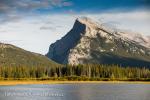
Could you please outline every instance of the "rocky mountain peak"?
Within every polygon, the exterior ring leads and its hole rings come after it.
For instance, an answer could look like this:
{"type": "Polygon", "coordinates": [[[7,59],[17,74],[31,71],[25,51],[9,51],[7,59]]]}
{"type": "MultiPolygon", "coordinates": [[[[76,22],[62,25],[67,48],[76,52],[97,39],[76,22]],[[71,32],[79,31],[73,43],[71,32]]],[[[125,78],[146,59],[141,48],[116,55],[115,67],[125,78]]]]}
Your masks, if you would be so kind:
{"type": "Polygon", "coordinates": [[[99,23],[98,23],[95,21],[94,21],[91,19],[87,17],[80,17],[76,19],[76,22],[80,22],[78,23],[83,24],[87,26],[87,27],[91,27],[95,28],[100,27],[99,23]]]}
{"type": "Polygon", "coordinates": [[[95,21],[94,21],[91,19],[87,17],[81,17],[77,18],[72,29],[70,30],[74,32],[70,32],[72,33],[71,34],[75,33],[74,34],[82,36],[95,37],[98,32],[99,29],[103,29],[103,28],[100,24],[95,21]]]}
{"type": "Polygon", "coordinates": [[[147,43],[148,43],[145,37],[141,35],[137,35],[129,32],[113,31],[106,26],[101,26],[103,25],[99,24],[91,19],[86,17],[80,17],[82,18],[77,18],[72,29],[62,38],[54,43],[50,46],[49,51],[47,55],[49,58],[59,63],[72,64],[88,64],[86,63],[95,64],[117,64],[125,66],[131,65],[132,66],[145,66],[150,65],[150,50],[146,44],[147,43]]]}

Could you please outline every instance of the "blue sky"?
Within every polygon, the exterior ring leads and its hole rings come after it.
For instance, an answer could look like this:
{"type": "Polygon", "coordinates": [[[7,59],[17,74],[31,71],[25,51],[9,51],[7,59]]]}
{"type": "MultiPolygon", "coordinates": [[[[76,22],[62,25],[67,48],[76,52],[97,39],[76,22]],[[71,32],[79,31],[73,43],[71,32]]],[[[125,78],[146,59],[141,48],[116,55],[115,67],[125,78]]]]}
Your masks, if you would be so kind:
{"type": "Polygon", "coordinates": [[[141,33],[146,35],[150,35],[150,22],[149,24],[150,18],[150,1],[148,0],[0,0],[0,41],[3,42],[10,43],[25,49],[31,51],[39,53],[46,54],[48,50],[50,44],[61,38],[63,36],[72,28],[74,22],[77,17],[86,16],[98,21],[105,23],[113,24],[115,26],[125,30],[129,30],[141,33]]]}
{"type": "Polygon", "coordinates": [[[64,7],[63,9],[61,8],[58,10],[56,11],[63,11],[71,9],[75,12],[80,12],[80,13],[84,12],[93,13],[98,13],[108,11],[115,10],[120,11],[124,10],[125,11],[133,10],[141,8],[149,8],[149,4],[148,0],[147,1],[145,0],[71,0],[69,1],[73,4],[69,7],[64,7]]]}
{"type": "Polygon", "coordinates": [[[18,14],[16,13],[23,14],[34,14],[41,13],[39,14],[56,13],[66,13],[71,11],[75,13],[99,13],[109,11],[126,11],[138,9],[149,9],[150,1],[148,0],[0,0],[0,15],[3,16],[13,13],[18,14]]]}

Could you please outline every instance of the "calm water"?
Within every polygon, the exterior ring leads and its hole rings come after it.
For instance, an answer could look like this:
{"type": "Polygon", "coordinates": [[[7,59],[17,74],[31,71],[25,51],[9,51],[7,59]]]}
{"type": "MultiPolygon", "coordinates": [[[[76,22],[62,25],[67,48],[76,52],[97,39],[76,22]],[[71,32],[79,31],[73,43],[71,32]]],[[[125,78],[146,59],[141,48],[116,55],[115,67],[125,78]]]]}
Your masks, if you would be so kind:
{"type": "Polygon", "coordinates": [[[107,83],[109,84],[64,84],[46,85],[27,85],[9,86],[0,86],[0,100],[150,100],[150,85],[146,84],[126,84],[128,83],[120,84],[113,84],[107,83]]]}

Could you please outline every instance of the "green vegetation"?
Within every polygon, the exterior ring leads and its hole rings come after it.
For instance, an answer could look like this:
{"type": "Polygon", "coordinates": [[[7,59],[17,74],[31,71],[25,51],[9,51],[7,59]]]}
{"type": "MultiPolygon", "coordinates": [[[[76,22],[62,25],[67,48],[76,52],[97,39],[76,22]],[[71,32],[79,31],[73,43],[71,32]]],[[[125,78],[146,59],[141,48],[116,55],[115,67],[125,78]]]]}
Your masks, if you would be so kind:
{"type": "Polygon", "coordinates": [[[0,67],[0,80],[59,80],[63,81],[67,80],[72,81],[150,81],[150,69],[146,68],[125,67],[121,67],[116,65],[76,65],[78,66],[64,65],[66,66],[52,67],[22,67],[24,66],[16,67],[0,67]]]}
{"type": "Polygon", "coordinates": [[[8,66],[12,67],[17,66],[17,67],[24,66],[28,67],[37,66],[47,66],[52,67],[52,66],[54,67],[58,65],[60,64],[58,64],[44,56],[44,55],[39,54],[27,51],[12,45],[8,44],[4,44],[0,43],[0,66],[8,66]]]}

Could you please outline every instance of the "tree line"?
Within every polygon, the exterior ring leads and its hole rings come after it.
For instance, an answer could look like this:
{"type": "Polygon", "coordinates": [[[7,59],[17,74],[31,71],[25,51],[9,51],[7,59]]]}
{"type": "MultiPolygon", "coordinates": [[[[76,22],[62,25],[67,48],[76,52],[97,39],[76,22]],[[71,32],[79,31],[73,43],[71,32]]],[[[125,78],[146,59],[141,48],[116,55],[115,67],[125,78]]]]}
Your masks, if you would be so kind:
{"type": "Polygon", "coordinates": [[[150,69],[146,68],[127,67],[121,67],[117,65],[94,65],[90,64],[92,65],[75,65],[77,66],[72,65],[68,65],[53,67],[28,67],[24,66],[12,67],[0,67],[0,79],[3,80],[19,80],[23,79],[28,80],[26,79],[43,80],[79,80],[77,81],[84,80],[98,80],[96,81],[103,80],[107,81],[112,80],[137,80],[150,81],[150,69]]]}

